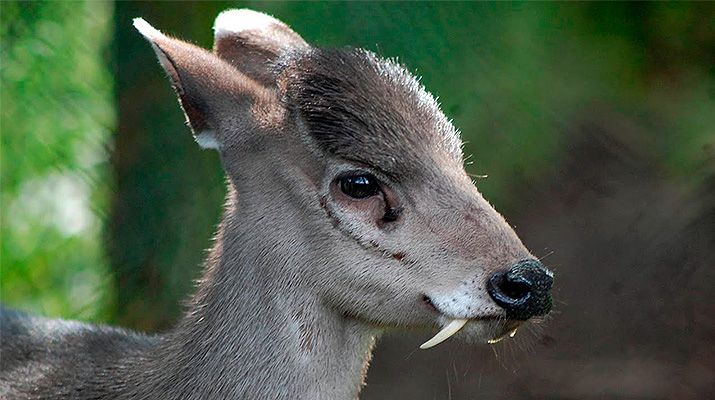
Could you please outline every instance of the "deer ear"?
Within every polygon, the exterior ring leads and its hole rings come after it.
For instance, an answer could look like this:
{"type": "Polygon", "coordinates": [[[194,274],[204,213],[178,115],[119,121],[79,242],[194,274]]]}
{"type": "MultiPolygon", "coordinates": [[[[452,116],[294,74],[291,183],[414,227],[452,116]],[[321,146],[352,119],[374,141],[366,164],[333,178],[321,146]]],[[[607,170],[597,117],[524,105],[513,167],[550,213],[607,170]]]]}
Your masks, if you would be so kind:
{"type": "Polygon", "coordinates": [[[282,22],[268,15],[246,9],[235,9],[222,12],[217,17],[214,24],[214,53],[243,73],[269,87],[275,85],[276,78],[273,66],[282,55],[311,49],[309,45],[301,37],[282,22]]]}
{"type": "Polygon", "coordinates": [[[232,131],[240,136],[242,130],[247,130],[252,121],[251,114],[251,106],[268,95],[265,87],[259,84],[210,52],[194,45],[165,35],[140,18],[133,20],[135,27],[151,44],[163,68],[169,77],[196,140],[201,147],[218,149],[222,147],[229,138],[222,134],[221,124],[240,122],[238,127],[232,126],[232,131]]]}

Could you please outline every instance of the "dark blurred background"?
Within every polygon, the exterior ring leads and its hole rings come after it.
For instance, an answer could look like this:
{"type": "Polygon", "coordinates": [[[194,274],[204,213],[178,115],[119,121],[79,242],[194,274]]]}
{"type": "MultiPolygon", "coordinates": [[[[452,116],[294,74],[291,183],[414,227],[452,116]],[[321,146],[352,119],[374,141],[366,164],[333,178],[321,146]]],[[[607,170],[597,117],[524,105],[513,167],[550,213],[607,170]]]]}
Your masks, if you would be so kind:
{"type": "Polygon", "coordinates": [[[360,46],[399,60],[419,76],[461,130],[473,174],[489,176],[476,182],[481,191],[512,223],[528,247],[557,273],[555,310],[546,321],[521,330],[514,339],[494,346],[472,347],[452,340],[431,351],[416,350],[429,332],[388,335],[379,342],[362,398],[461,399],[677,399],[709,397],[715,385],[715,20],[714,3],[416,3],[88,2],[3,2],[0,6],[2,45],[0,110],[2,157],[0,302],[45,315],[111,323],[148,331],[164,331],[178,318],[218,219],[225,189],[217,155],[195,146],[169,85],[148,46],[130,24],[139,15],[162,31],[210,48],[213,19],[223,8],[250,7],[284,20],[311,43],[323,46],[360,46]]]}

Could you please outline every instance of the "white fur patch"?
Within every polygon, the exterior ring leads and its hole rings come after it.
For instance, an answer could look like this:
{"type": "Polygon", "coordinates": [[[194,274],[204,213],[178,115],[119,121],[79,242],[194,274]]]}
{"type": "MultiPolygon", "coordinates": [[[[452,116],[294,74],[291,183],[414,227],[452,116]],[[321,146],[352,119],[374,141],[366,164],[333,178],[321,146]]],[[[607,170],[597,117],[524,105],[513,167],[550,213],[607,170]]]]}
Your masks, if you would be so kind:
{"type": "Polygon", "coordinates": [[[216,140],[214,131],[204,131],[197,135],[196,135],[195,139],[201,148],[208,149],[220,149],[220,143],[216,140]]]}
{"type": "Polygon", "coordinates": [[[165,35],[161,32],[152,26],[142,18],[133,18],[133,25],[146,39],[151,40],[161,37],[165,37],[165,35]]]}
{"type": "Polygon", "coordinates": [[[273,24],[283,25],[280,21],[266,14],[246,9],[232,9],[221,12],[217,17],[214,24],[214,36],[217,38],[233,35],[250,30],[263,30],[273,24]]]}
{"type": "Polygon", "coordinates": [[[142,18],[133,18],[133,26],[138,30],[151,45],[155,52],[160,63],[164,69],[169,75],[172,80],[176,78],[170,71],[174,71],[174,67],[168,59],[163,51],[157,46],[156,41],[158,39],[167,38],[164,34],[152,26],[142,18]]]}

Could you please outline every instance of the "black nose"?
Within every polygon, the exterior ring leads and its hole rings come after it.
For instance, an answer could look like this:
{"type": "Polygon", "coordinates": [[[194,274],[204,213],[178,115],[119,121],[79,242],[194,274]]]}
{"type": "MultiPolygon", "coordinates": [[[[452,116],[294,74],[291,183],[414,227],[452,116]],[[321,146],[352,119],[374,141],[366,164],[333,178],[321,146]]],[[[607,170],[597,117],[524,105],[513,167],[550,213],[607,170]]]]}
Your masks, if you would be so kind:
{"type": "Polygon", "coordinates": [[[534,316],[546,315],[550,310],[552,305],[550,292],[553,282],[553,273],[544,267],[539,261],[532,259],[527,259],[518,262],[505,272],[499,272],[492,275],[487,284],[488,293],[497,304],[506,310],[507,318],[519,320],[526,320],[534,316]]]}

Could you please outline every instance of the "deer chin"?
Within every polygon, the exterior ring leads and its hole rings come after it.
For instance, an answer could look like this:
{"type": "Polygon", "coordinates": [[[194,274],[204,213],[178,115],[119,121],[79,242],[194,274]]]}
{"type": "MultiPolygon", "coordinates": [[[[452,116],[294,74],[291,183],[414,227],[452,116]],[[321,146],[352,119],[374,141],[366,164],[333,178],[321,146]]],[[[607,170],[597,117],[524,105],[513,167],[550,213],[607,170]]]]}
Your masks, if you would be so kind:
{"type": "Polygon", "coordinates": [[[522,321],[507,320],[502,317],[474,318],[466,319],[460,318],[452,319],[447,317],[443,317],[443,328],[434,336],[420,346],[420,349],[428,349],[441,343],[453,336],[459,334],[460,338],[470,343],[483,343],[494,344],[499,342],[507,337],[514,337],[522,321]]]}

